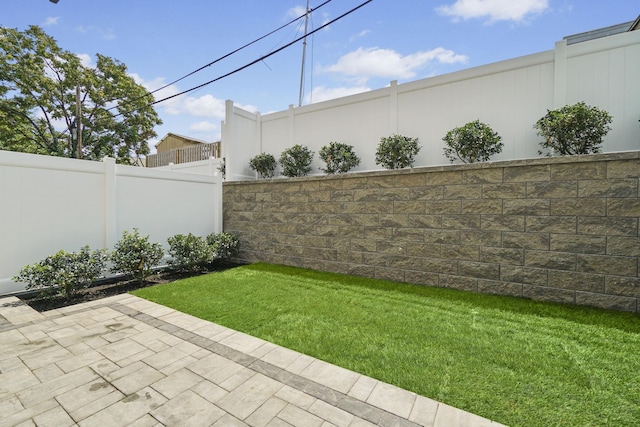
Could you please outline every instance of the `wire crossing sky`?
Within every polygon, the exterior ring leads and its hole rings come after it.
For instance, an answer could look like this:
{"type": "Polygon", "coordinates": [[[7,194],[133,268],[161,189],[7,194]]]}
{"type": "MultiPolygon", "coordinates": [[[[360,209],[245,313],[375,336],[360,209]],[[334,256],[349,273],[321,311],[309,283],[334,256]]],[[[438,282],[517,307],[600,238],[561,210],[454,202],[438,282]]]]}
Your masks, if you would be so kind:
{"type": "MultiPolygon", "coordinates": [[[[62,48],[78,54],[86,66],[95,64],[97,52],[125,63],[130,74],[154,94],[154,100],[168,99],[155,105],[164,123],[156,128],[159,138],[171,132],[212,142],[220,139],[220,121],[224,119],[225,100],[230,99],[239,107],[264,114],[285,109],[298,103],[302,53],[302,41],[292,42],[305,34],[302,23],[306,10],[306,0],[243,0],[229,1],[191,0],[183,2],[172,0],[61,0],[56,4],[46,0],[0,1],[0,26],[24,30],[30,25],[40,25],[62,48]]],[[[639,2],[627,0],[404,0],[374,0],[340,19],[336,18],[362,4],[364,0],[310,0],[309,32],[316,31],[307,41],[303,105],[388,86],[390,81],[406,82],[553,49],[555,43],[566,36],[635,20],[640,13],[639,2]]]]}

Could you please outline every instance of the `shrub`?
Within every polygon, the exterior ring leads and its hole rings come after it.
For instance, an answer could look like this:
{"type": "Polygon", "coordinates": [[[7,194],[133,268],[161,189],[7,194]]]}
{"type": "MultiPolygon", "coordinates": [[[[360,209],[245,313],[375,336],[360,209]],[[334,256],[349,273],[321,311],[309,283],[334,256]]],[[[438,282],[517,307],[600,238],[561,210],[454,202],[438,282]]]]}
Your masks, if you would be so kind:
{"type": "Polygon", "coordinates": [[[226,158],[223,158],[219,164],[219,166],[217,167],[218,173],[219,171],[223,179],[226,178],[226,158]]]}
{"type": "Polygon", "coordinates": [[[26,289],[35,289],[40,290],[46,295],[58,294],[67,299],[72,298],[79,289],[85,288],[104,273],[108,255],[105,249],[91,251],[88,246],[83,246],[79,252],[66,252],[62,250],[35,264],[25,266],[12,280],[26,283],[26,289]]]}
{"type": "Polygon", "coordinates": [[[277,164],[274,156],[270,154],[266,153],[262,153],[257,155],[250,159],[250,165],[251,169],[255,170],[261,177],[266,178],[272,178],[277,164]]]}
{"type": "Polygon", "coordinates": [[[328,146],[323,146],[319,152],[319,156],[326,164],[326,168],[321,170],[328,174],[345,173],[360,164],[360,158],[355,154],[353,146],[332,141],[328,146]]]}
{"type": "MultiPolygon", "coordinates": [[[[538,129],[538,135],[546,138],[540,144],[547,154],[569,155],[598,153],[604,137],[610,129],[609,125],[613,118],[605,111],[586,105],[583,101],[572,105],[568,105],[558,110],[547,110],[547,114],[536,122],[533,128],[538,129]]],[[[540,149],[539,154],[544,153],[540,149]]]]}
{"type": "Polygon", "coordinates": [[[283,151],[279,160],[282,170],[283,175],[290,177],[298,177],[307,175],[311,170],[310,164],[312,163],[314,153],[304,146],[298,144],[283,151]]]}
{"type": "Polygon", "coordinates": [[[398,169],[413,166],[415,156],[417,155],[421,148],[418,144],[418,138],[412,138],[394,134],[389,137],[382,137],[377,148],[375,160],[377,164],[382,166],[387,169],[398,169]]]}
{"type": "Polygon", "coordinates": [[[152,269],[159,264],[165,254],[160,243],[150,243],[148,235],[144,237],[140,236],[138,229],[134,228],[133,232],[124,231],[122,236],[115,246],[111,258],[113,265],[111,269],[112,273],[121,273],[130,275],[141,284],[153,272],[152,269]]]}
{"type": "Polygon", "coordinates": [[[170,260],[169,263],[174,269],[191,272],[204,271],[213,260],[214,255],[212,246],[208,244],[205,238],[188,233],[188,235],[179,234],[168,238],[170,260]]]}
{"type": "Polygon", "coordinates": [[[444,150],[444,154],[452,163],[458,159],[464,163],[472,163],[482,161],[487,161],[494,154],[500,153],[504,144],[500,142],[502,138],[488,125],[477,120],[464,125],[450,130],[443,139],[447,147],[444,150]]]}
{"type": "Polygon", "coordinates": [[[220,260],[227,260],[237,255],[238,253],[239,241],[238,237],[230,233],[223,233],[213,233],[207,236],[206,241],[211,246],[213,253],[213,261],[220,260]]]}

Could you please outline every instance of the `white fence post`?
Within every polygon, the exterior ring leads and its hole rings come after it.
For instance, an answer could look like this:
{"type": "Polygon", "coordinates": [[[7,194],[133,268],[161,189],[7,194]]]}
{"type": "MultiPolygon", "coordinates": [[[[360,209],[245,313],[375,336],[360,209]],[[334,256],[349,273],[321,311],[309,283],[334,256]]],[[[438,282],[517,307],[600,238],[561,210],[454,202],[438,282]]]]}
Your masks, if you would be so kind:
{"type": "Polygon", "coordinates": [[[117,229],[117,208],[116,185],[116,161],[114,158],[106,157],[103,158],[104,170],[104,199],[105,207],[104,242],[105,248],[112,248],[118,240],[117,229]]]}
{"type": "Polygon", "coordinates": [[[554,68],[553,85],[553,99],[554,109],[562,108],[566,104],[567,86],[567,40],[562,40],[555,44],[554,68]]]}

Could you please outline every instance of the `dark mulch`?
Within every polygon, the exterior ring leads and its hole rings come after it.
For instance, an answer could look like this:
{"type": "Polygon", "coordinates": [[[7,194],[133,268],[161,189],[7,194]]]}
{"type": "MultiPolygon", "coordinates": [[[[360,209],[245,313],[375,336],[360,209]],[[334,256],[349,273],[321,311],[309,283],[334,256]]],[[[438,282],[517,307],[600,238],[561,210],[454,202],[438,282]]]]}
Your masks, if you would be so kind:
{"type": "Polygon", "coordinates": [[[167,283],[186,278],[223,270],[236,267],[242,264],[228,262],[217,264],[206,272],[178,272],[170,270],[163,271],[156,273],[149,277],[143,283],[127,278],[106,279],[98,282],[91,287],[79,290],[71,299],[65,299],[64,297],[56,295],[47,297],[38,292],[31,292],[18,295],[19,298],[31,307],[40,312],[73,305],[85,302],[92,301],[146,287],[167,283]]]}

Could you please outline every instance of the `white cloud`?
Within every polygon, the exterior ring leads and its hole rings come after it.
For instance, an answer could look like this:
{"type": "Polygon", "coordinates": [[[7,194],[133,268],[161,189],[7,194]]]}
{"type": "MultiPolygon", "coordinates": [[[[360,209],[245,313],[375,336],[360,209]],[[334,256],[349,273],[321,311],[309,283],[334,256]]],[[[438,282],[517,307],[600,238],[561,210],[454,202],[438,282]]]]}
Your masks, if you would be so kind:
{"type": "Polygon", "coordinates": [[[362,86],[370,77],[400,78],[405,79],[414,77],[419,69],[433,62],[448,64],[463,63],[468,60],[468,56],[456,54],[452,51],[439,47],[429,51],[419,52],[409,55],[403,56],[393,50],[376,48],[359,48],[341,57],[336,64],[322,68],[321,71],[343,74],[353,79],[362,86]]]}
{"type": "Polygon", "coordinates": [[[57,25],[60,18],[61,17],[47,17],[43,23],[42,22],[42,26],[48,26],[57,25]]]}
{"type": "Polygon", "coordinates": [[[225,101],[217,98],[209,94],[197,98],[193,97],[187,97],[182,102],[182,111],[188,114],[199,117],[207,117],[224,118],[225,114],[225,101]]]}
{"type": "Polygon", "coordinates": [[[91,55],[87,54],[76,54],[76,56],[80,59],[82,67],[83,66],[89,68],[95,68],[97,64],[93,61],[93,57],[91,55]]]}
{"type": "Polygon", "coordinates": [[[190,130],[200,133],[210,133],[215,131],[218,130],[218,126],[215,124],[208,121],[201,121],[196,123],[195,123],[190,126],[190,130]]]}
{"type": "Polygon", "coordinates": [[[110,28],[104,29],[94,26],[78,26],[75,31],[85,34],[91,32],[95,32],[99,34],[103,39],[108,40],[112,40],[116,38],[114,30],[110,28]]]}
{"type": "Polygon", "coordinates": [[[301,5],[299,5],[289,9],[287,12],[287,17],[291,18],[291,19],[303,16],[306,12],[306,7],[301,5]]]}
{"type": "Polygon", "coordinates": [[[454,21],[471,19],[476,18],[488,18],[490,22],[502,20],[513,21],[522,21],[528,15],[541,13],[549,7],[547,0],[457,0],[453,4],[440,6],[435,9],[439,14],[453,17],[454,21]]]}
{"type": "Polygon", "coordinates": [[[320,102],[332,99],[334,99],[351,95],[364,92],[371,90],[369,87],[363,86],[346,87],[328,88],[323,86],[319,86],[314,88],[311,94],[307,96],[307,102],[320,102]]]}
{"type": "Polygon", "coordinates": [[[364,30],[360,32],[359,33],[352,36],[351,35],[350,42],[352,42],[367,35],[371,33],[371,31],[369,30],[364,30]]]}

